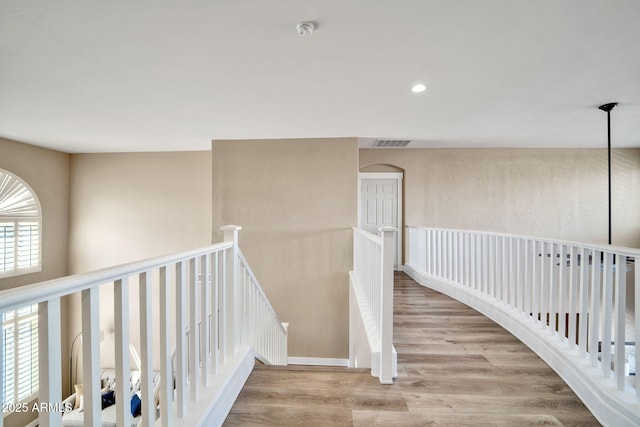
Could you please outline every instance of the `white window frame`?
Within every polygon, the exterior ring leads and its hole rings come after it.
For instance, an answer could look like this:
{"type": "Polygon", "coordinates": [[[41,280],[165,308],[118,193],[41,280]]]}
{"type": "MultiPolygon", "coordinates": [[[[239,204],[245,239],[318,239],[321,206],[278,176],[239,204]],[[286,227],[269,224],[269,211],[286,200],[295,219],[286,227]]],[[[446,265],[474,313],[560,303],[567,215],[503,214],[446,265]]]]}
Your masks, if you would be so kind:
{"type": "Polygon", "coordinates": [[[42,237],[43,233],[42,218],[42,211],[39,199],[31,187],[23,180],[18,176],[4,169],[0,169],[0,176],[7,175],[12,179],[16,181],[28,191],[33,198],[37,209],[37,215],[12,215],[4,213],[0,211],[0,223],[13,223],[14,229],[14,257],[13,268],[9,270],[0,271],[0,279],[42,271],[42,237]],[[20,268],[18,258],[19,254],[18,245],[20,237],[19,227],[21,223],[29,223],[32,222],[37,222],[38,226],[38,245],[37,249],[38,253],[37,260],[37,264],[26,267],[20,268]]]}

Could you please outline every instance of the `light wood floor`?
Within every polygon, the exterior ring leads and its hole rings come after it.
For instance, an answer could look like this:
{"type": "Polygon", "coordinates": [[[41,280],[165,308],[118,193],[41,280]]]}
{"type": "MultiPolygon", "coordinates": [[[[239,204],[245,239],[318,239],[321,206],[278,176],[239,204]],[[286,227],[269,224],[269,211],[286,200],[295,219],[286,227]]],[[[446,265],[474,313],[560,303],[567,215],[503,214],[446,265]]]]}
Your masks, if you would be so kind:
{"type": "Polygon", "coordinates": [[[382,385],[365,370],[297,366],[279,367],[256,366],[225,422],[225,426],[261,425],[266,426],[414,426],[434,425],[468,426],[545,425],[587,426],[600,425],[564,382],[547,365],[522,343],[492,321],[457,301],[419,285],[402,273],[396,273],[395,282],[394,323],[394,341],[398,354],[399,377],[393,385],[382,385]]]}

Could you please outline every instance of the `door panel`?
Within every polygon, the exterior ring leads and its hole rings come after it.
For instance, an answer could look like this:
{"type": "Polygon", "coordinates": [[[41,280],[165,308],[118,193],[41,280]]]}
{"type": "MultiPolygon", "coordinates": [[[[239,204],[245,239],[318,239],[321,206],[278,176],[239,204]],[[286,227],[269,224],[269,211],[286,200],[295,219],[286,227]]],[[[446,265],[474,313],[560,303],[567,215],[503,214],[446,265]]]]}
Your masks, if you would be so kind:
{"type": "MultiPolygon", "coordinates": [[[[398,203],[399,199],[398,192],[398,179],[362,179],[361,184],[361,216],[360,223],[362,228],[367,231],[377,235],[379,234],[378,228],[384,226],[396,227],[400,232],[400,220],[398,217],[398,203]]],[[[399,254],[396,249],[396,266],[398,266],[399,254]]]]}

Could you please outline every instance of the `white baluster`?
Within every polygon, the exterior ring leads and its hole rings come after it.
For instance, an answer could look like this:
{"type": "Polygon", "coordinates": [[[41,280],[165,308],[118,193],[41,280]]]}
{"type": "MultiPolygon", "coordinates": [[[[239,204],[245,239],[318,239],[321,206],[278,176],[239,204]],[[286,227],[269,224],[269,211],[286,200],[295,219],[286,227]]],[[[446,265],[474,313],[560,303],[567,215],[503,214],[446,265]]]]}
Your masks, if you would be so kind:
{"type": "Polygon", "coordinates": [[[538,277],[539,273],[539,266],[538,264],[540,256],[539,246],[538,242],[534,240],[532,243],[531,284],[532,297],[532,308],[531,313],[533,317],[534,323],[538,323],[539,319],[539,298],[540,294],[539,290],[540,286],[540,282],[538,277]]]}
{"type": "Polygon", "coordinates": [[[558,319],[558,311],[557,307],[558,301],[558,284],[556,278],[556,273],[558,269],[556,264],[559,262],[556,253],[557,249],[558,249],[556,244],[550,243],[549,246],[550,257],[549,270],[549,290],[550,294],[549,301],[549,328],[551,336],[556,335],[558,327],[557,321],[558,319]]]}
{"type": "MultiPolygon", "coordinates": [[[[62,385],[60,372],[61,360],[61,321],[60,298],[55,298],[38,304],[38,328],[39,336],[38,340],[39,380],[39,402],[62,402],[62,385]]],[[[57,411],[40,411],[39,416],[39,426],[54,427],[61,426],[61,413],[57,411]]]]}
{"type": "Polygon", "coordinates": [[[508,281],[509,303],[512,308],[517,308],[516,282],[516,278],[517,270],[516,272],[517,255],[516,250],[517,240],[513,238],[509,238],[508,243],[509,248],[508,251],[509,254],[507,262],[508,262],[508,272],[509,270],[508,281]]]}
{"type": "Polygon", "coordinates": [[[548,277],[546,273],[545,266],[547,266],[547,245],[544,241],[540,241],[540,270],[539,281],[540,285],[539,294],[540,305],[539,306],[540,309],[539,314],[540,323],[543,328],[546,328],[547,322],[546,317],[549,311],[547,306],[549,290],[549,284],[545,281],[548,277]]]}
{"type": "Polygon", "coordinates": [[[568,253],[566,245],[560,245],[560,266],[558,284],[559,282],[559,300],[558,307],[559,337],[563,340],[568,337],[567,328],[567,322],[568,304],[567,300],[569,296],[569,288],[567,281],[568,275],[567,273],[570,268],[572,261],[566,257],[571,253],[568,253]]]}
{"type": "Polygon", "coordinates": [[[249,345],[251,344],[248,338],[249,328],[249,324],[248,320],[249,316],[249,310],[247,302],[248,289],[250,281],[249,274],[247,268],[243,266],[242,285],[240,290],[241,292],[241,299],[242,327],[244,344],[249,345]]]}
{"type": "MultiPolygon", "coordinates": [[[[160,414],[162,427],[167,427],[171,425],[172,409],[173,382],[171,353],[170,346],[170,336],[171,332],[170,327],[171,322],[170,305],[171,298],[166,265],[159,268],[159,289],[160,293],[159,297],[160,301],[159,309],[160,319],[160,359],[161,367],[160,400],[160,414]]],[[[130,421],[129,423],[120,425],[130,425],[130,421]]]]}
{"type": "Polygon", "coordinates": [[[511,239],[504,237],[506,238],[502,238],[502,282],[501,293],[502,301],[509,305],[513,305],[512,300],[512,295],[510,289],[510,265],[512,253],[510,245],[511,243],[511,239]]]}
{"type": "Polygon", "coordinates": [[[450,230],[446,232],[447,238],[446,237],[447,253],[447,257],[446,261],[447,267],[446,278],[449,280],[453,280],[453,234],[450,230]]]}
{"type": "Polygon", "coordinates": [[[100,391],[101,387],[100,378],[100,350],[99,341],[100,337],[99,322],[99,289],[96,285],[92,287],[82,291],[82,343],[83,365],[84,412],[84,425],[96,426],[101,425],[101,398],[100,391]]]}
{"type": "Polygon", "coordinates": [[[210,339],[210,322],[209,322],[211,310],[210,309],[210,267],[208,254],[200,257],[199,267],[200,266],[201,305],[200,309],[201,317],[200,315],[201,322],[200,355],[202,375],[201,376],[201,384],[204,388],[209,386],[209,361],[210,339]]]}
{"type": "Polygon", "coordinates": [[[569,317],[568,321],[569,325],[569,337],[568,342],[570,350],[576,348],[577,332],[577,319],[576,312],[577,314],[576,305],[579,300],[578,293],[577,277],[579,273],[578,254],[575,246],[569,246],[570,260],[569,284],[570,294],[568,299],[569,309],[569,317]]]}
{"type": "Polygon", "coordinates": [[[488,240],[488,255],[489,261],[488,284],[488,289],[489,295],[496,299],[499,299],[499,269],[498,265],[499,251],[498,242],[497,236],[493,235],[487,236],[488,240]]]}
{"type": "Polygon", "coordinates": [[[258,291],[257,284],[252,282],[252,286],[250,290],[250,305],[249,303],[250,316],[251,334],[250,341],[255,348],[255,339],[257,324],[255,309],[256,305],[256,295],[258,291]]]}
{"type": "Polygon", "coordinates": [[[153,379],[153,344],[152,340],[153,334],[152,301],[151,276],[151,272],[144,272],[139,274],[140,316],[140,333],[141,381],[141,385],[140,389],[142,397],[142,425],[146,427],[154,426],[156,409],[153,399],[154,392],[153,379]]]}
{"type": "Polygon", "coordinates": [[[186,367],[187,363],[186,350],[186,270],[183,260],[175,264],[176,272],[176,363],[176,392],[177,414],[178,418],[184,418],[187,414],[187,404],[186,400],[187,388],[187,371],[186,367]]]}
{"type": "Polygon", "coordinates": [[[598,361],[598,348],[600,325],[601,289],[601,265],[602,267],[601,256],[603,255],[601,251],[593,251],[593,259],[591,272],[592,278],[591,306],[590,315],[590,324],[589,329],[590,333],[589,348],[590,357],[592,366],[596,368],[598,361]]]}
{"type": "Polygon", "coordinates": [[[452,269],[451,280],[456,282],[460,282],[460,280],[458,272],[458,268],[460,256],[458,246],[458,232],[451,232],[452,238],[452,248],[451,261],[452,269]]]}
{"type": "Polygon", "coordinates": [[[531,304],[531,288],[530,283],[531,279],[530,275],[531,269],[530,248],[530,244],[529,240],[524,239],[523,242],[523,255],[522,253],[523,262],[523,311],[526,315],[530,315],[532,313],[531,304]]]}
{"type": "Polygon", "coordinates": [[[189,375],[189,384],[190,400],[195,402],[198,398],[198,389],[200,373],[199,359],[200,355],[200,327],[199,323],[200,317],[200,307],[198,303],[198,299],[200,295],[199,288],[199,282],[197,276],[197,259],[189,259],[189,295],[190,299],[189,310],[190,315],[189,340],[189,365],[188,369],[189,375]]]}
{"type": "Polygon", "coordinates": [[[130,380],[130,352],[129,347],[130,343],[129,320],[130,307],[129,304],[129,285],[128,278],[123,278],[114,282],[114,323],[115,345],[116,387],[115,393],[116,407],[116,425],[131,425],[131,413],[130,404],[131,396],[129,384],[130,380]]]}
{"type": "Polygon", "coordinates": [[[472,274],[471,279],[472,285],[474,290],[480,290],[480,275],[479,271],[480,265],[480,252],[478,249],[478,233],[474,233],[470,236],[472,237],[471,248],[471,260],[472,264],[471,269],[472,274]]]}
{"type": "Polygon", "coordinates": [[[581,357],[586,357],[587,345],[588,306],[589,286],[588,265],[589,267],[589,251],[585,248],[581,248],[580,288],[580,303],[579,320],[580,324],[579,329],[579,336],[578,340],[579,344],[579,349],[581,357]]]}
{"type": "Polygon", "coordinates": [[[488,240],[488,236],[482,235],[481,240],[482,238],[482,248],[481,252],[482,258],[482,290],[484,294],[489,294],[489,270],[488,266],[489,262],[489,250],[488,248],[489,244],[488,240]]]}
{"type": "Polygon", "coordinates": [[[604,378],[609,378],[611,371],[611,336],[612,314],[613,275],[613,254],[606,251],[603,279],[603,314],[604,314],[602,335],[601,352],[601,365],[604,378]]]}
{"type": "Polygon", "coordinates": [[[523,245],[521,239],[516,239],[516,274],[514,282],[516,303],[515,304],[520,311],[524,311],[524,275],[523,268],[524,270],[523,259],[523,245]]]}
{"type": "Polygon", "coordinates": [[[472,287],[471,279],[470,275],[471,265],[471,237],[469,233],[464,233],[464,255],[465,259],[464,264],[464,281],[466,286],[472,287]]]}
{"type": "Polygon", "coordinates": [[[219,336],[219,303],[220,281],[220,267],[219,252],[215,252],[212,256],[213,259],[211,271],[212,276],[211,303],[211,322],[210,335],[211,357],[211,371],[214,376],[217,372],[218,364],[219,336]]]}
{"type": "Polygon", "coordinates": [[[415,231],[418,237],[419,235],[418,247],[421,252],[420,263],[424,262],[425,267],[424,270],[427,274],[433,274],[434,269],[432,261],[431,239],[431,235],[429,230],[425,229],[420,229],[415,231]]]}
{"type": "Polygon", "coordinates": [[[615,311],[616,315],[615,330],[615,359],[614,366],[617,388],[619,390],[624,390],[625,386],[625,325],[626,303],[626,256],[616,255],[616,274],[615,311]]]}
{"type": "MultiPolygon", "coordinates": [[[[635,366],[636,378],[638,378],[638,373],[640,373],[640,303],[640,289],[639,291],[640,283],[640,257],[636,256],[634,259],[635,281],[634,303],[634,309],[635,343],[636,341],[635,350],[635,366]]],[[[640,402],[640,380],[636,379],[635,384],[636,396],[636,400],[640,402]]]]}

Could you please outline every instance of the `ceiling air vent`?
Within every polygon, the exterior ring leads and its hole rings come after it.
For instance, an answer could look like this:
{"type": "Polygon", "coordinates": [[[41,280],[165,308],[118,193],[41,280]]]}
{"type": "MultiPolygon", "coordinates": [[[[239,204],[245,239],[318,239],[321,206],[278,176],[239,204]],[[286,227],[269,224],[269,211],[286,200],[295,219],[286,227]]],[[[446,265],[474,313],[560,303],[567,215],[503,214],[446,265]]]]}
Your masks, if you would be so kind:
{"type": "Polygon", "coordinates": [[[407,146],[412,140],[392,139],[377,139],[373,147],[380,148],[403,148],[407,146]]]}

